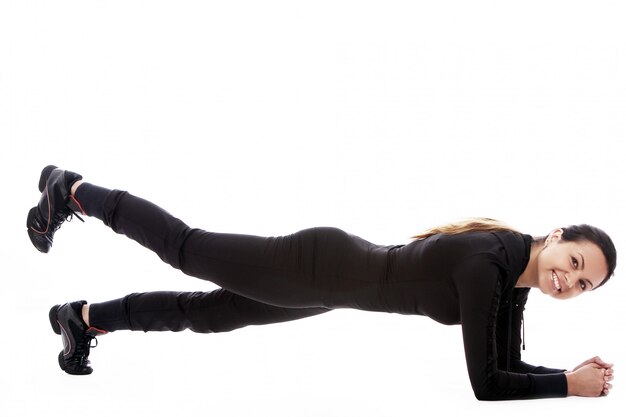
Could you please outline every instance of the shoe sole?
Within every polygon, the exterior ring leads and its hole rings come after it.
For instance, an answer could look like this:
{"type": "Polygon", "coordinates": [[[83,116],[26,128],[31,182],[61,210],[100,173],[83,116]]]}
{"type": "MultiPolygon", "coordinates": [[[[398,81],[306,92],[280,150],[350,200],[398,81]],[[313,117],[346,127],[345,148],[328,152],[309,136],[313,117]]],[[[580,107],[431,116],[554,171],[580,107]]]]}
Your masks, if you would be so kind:
{"type": "Polygon", "coordinates": [[[43,192],[46,186],[47,182],[48,179],[53,170],[58,168],[59,167],[53,165],[49,165],[44,168],[43,169],[41,173],[38,187],[40,192],[43,192]]]}
{"type": "MultiPolygon", "coordinates": [[[[39,251],[43,253],[47,253],[49,251],[39,247],[39,245],[35,238],[35,232],[31,229],[31,225],[36,214],[37,206],[34,206],[29,212],[27,218],[27,228],[29,237],[32,243],[39,251]]],[[[39,191],[43,193],[47,183],[47,181],[51,174],[54,169],[57,169],[57,167],[53,165],[48,165],[41,171],[38,187],[39,191]]]]}
{"type": "Polygon", "coordinates": [[[50,309],[49,314],[49,318],[51,326],[53,330],[56,334],[61,335],[61,331],[60,326],[57,319],[58,311],[60,307],[60,305],[55,305],[50,309]]]}
{"type": "Polygon", "coordinates": [[[63,359],[63,351],[61,351],[58,356],[58,363],[60,367],[63,371],[67,372],[67,367],[66,369],[65,363],[63,359]]]}
{"type": "Polygon", "coordinates": [[[42,248],[39,246],[41,242],[39,242],[35,239],[40,235],[31,229],[31,225],[34,219],[37,209],[37,205],[29,210],[27,217],[27,224],[26,224],[28,235],[33,245],[38,250],[43,253],[47,253],[50,248],[42,248]]]}

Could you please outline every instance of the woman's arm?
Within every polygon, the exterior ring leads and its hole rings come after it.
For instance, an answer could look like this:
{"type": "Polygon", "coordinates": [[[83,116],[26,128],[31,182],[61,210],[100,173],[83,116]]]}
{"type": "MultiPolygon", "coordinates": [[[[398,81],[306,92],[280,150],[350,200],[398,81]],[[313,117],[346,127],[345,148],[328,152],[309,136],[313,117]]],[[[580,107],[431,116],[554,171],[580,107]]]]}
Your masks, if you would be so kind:
{"type": "Polygon", "coordinates": [[[499,275],[500,269],[483,256],[472,256],[456,268],[454,279],[459,296],[462,330],[468,371],[476,399],[483,400],[527,399],[535,398],[564,397],[568,392],[566,375],[562,372],[539,375],[530,373],[509,372],[498,367],[498,352],[496,338],[496,325],[501,294],[499,275]]]}

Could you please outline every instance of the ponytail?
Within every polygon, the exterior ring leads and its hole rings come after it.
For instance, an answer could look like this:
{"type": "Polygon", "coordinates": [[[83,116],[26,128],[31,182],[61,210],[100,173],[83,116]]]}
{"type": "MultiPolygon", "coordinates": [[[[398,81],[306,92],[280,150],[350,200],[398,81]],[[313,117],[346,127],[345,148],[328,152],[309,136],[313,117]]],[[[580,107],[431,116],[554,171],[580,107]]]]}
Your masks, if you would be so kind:
{"type": "Polygon", "coordinates": [[[476,231],[482,231],[486,232],[497,231],[509,231],[518,232],[515,229],[500,221],[494,219],[478,217],[479,218],[472,218],[450,223],[429,229],[412,237],[415,239],[423,239],[438,234],[445,234],[452,235],[476,231]]]}

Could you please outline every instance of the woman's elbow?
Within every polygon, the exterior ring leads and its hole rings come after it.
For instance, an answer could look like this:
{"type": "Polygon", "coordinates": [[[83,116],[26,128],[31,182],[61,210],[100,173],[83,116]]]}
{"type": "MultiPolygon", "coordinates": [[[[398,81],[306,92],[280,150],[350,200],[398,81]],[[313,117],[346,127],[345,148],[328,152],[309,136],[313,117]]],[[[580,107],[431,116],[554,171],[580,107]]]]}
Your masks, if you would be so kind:
{"type": "Polygon", "coordinates": [[[507,399],[501,395],[486,387],[482,387],[476,388],[474,386],[473,391],[476,399],[480,401],[495,401],[507,399]]]}
{"type": "Polygon", "coordinates": [[[483,391],[476,391],[475,389],[474,394],[476,399],[480,401],[491,401],[493,400],[491,396],[483,391]]]}

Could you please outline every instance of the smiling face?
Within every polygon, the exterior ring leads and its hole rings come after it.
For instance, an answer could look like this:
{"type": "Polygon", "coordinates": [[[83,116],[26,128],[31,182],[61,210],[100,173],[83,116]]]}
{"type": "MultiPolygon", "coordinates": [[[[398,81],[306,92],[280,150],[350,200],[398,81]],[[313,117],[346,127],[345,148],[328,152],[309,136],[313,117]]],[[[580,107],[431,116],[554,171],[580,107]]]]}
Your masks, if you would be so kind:
{"type": "Polygon", "coordinates": [[[540,251],[537,257],[538,279],[538,287],[543,293],[559,299],[568,299],[597,288],[607,275],[608,271],[606,260],[600,248],[596,245],[588,241],[565,241],[561,240],[562,230],[558,228],[547,237],[544,248],[540,251]]]}

